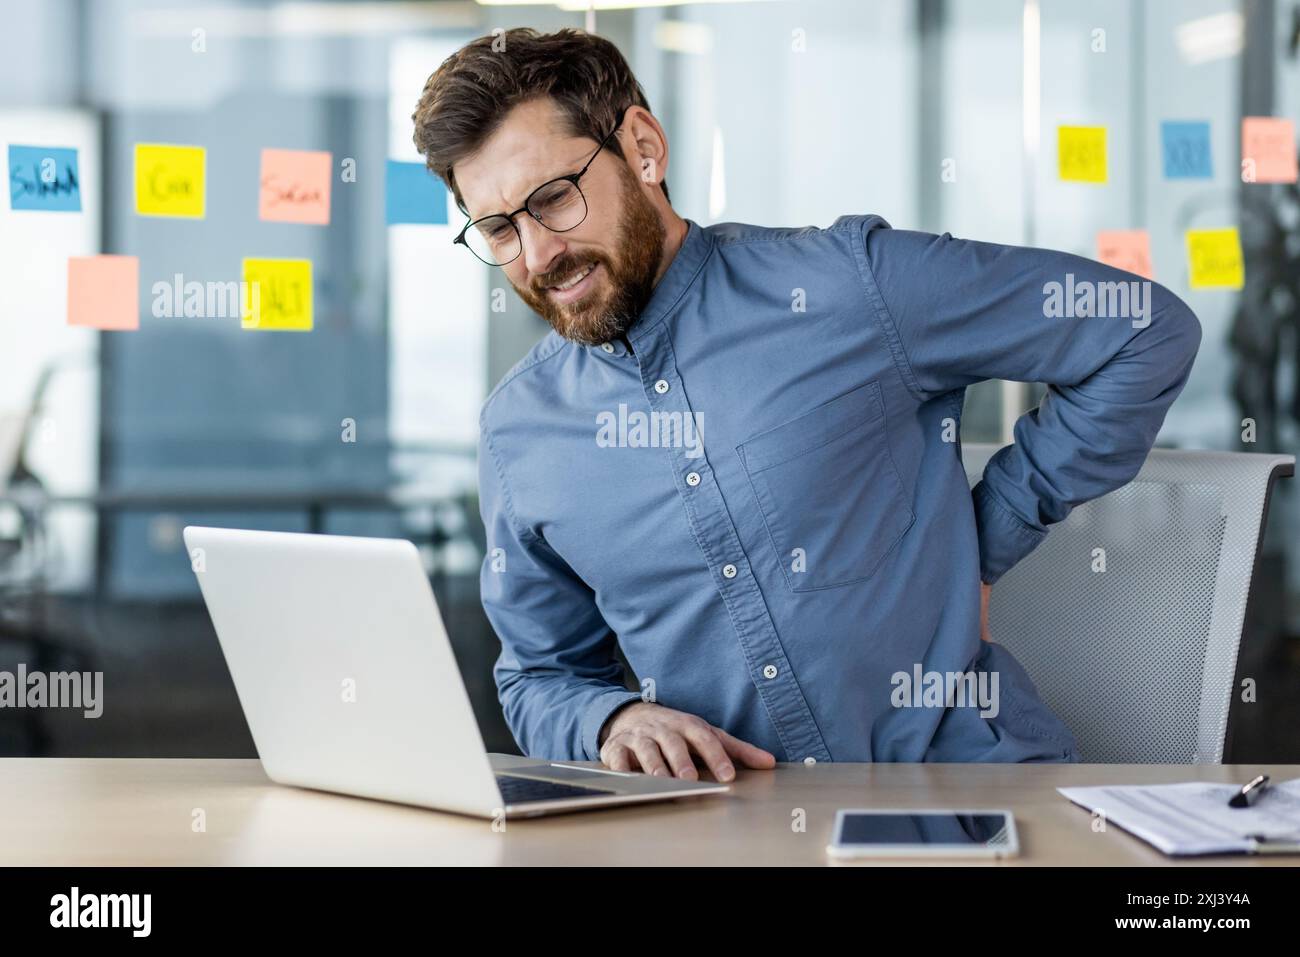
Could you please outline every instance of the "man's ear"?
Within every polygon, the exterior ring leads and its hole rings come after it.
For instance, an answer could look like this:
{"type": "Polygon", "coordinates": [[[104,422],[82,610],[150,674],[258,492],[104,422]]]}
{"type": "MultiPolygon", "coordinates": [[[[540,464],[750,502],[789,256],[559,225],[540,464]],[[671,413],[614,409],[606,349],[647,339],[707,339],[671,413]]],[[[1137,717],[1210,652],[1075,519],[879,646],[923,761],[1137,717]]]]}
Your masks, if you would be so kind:
{"type": "Polygon", "coordinates": [[[649,111],[639,106],[632,106],[624,117],[625,135],[624,150],[634,174],[641,182],[656,188],[666,176],[668,163],[668,142],[662,127],[649,111]]]}

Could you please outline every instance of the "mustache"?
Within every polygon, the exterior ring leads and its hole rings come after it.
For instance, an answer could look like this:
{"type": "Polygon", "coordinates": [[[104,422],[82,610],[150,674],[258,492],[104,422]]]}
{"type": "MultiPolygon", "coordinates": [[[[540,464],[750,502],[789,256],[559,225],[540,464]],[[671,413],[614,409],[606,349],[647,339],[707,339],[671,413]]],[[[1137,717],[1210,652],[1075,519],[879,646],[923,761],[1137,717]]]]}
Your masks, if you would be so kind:
{"type": "Polygon", "coordinates": [[[575,256],[566,259],[545,274],[533,280],[531,287],[537,294],[544,294],[551,287],[563,281],[578,271],[590,265],[608,264],[605,257],[594,254],[589,254],[584,256],[575,256]]]}

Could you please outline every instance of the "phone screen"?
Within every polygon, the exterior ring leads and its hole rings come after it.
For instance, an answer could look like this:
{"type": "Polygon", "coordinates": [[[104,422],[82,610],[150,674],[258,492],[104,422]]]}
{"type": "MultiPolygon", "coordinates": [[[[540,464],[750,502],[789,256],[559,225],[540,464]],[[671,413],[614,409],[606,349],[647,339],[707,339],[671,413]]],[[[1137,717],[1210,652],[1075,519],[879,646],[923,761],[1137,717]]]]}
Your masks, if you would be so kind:
{"type": "Polygon", "coordinates": [[[859,813],[844,814],[839,844],[844,845],[908,845],[1001,846],[1009,843],[1006,815],[999,813],[977,814],[927,813],[859,813]]]}

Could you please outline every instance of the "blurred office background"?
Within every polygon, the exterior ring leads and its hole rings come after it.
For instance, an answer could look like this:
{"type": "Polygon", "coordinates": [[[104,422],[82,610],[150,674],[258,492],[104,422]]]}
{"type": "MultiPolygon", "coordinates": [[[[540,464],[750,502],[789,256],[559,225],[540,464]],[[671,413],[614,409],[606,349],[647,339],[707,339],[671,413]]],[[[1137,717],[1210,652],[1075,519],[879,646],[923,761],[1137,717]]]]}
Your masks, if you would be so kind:
{"type": "MultiPolygon", "coordinates": [[[[476,414],[487,391],[546,330],[508,291],[503,313],[490,308],[504,279],[449,243],[459,226],[384,225],[384,160],[416,160],[409,119],[426,76],[461,43],[499,27],[590,27],[615,41],[636,70],[673,145],[669,183],[678,212],[703,224],[731,220],[773,225],[828,224],[841,213],[880,212],[892,225],[1094,255],[1098,230],[1149,229],[1155,278],[1186,299],[1204,322],[1204,344],[1189,385],[1167,420],[1162,446],[1294,452],[1299,433],[1300,198],[1294,185],[1243,184],[1238,176],[1242,116],[1300,117],[1300,0],[830,0],[706,3],[529,3],[200,0],[2,0],[0,140],[79,146],[83,213],[0,218],[0,668],[103,670],[106,708],[97,721],[60,711],[0,711],[0,754],[112,756],[252,756],[255,751],[179,536],[189,523],[406,537],[420,545],[490,750],[515,751],[489,674],[499,646],[477,602],[477,574],[484,547],[475,491],[476,414]],[[303,257],[315,262],[315,329],[309,334],[242,334],[237,321],[153,318],[150,289],[159,280],[237,281],[243,256],[303,257]],[[327,151],[356,161],[356,182],[335,181],[329,227],[260,222],[257,213],[258,161],[263,147],[327,151]],[[65,325],[66,258],[100,252],[139,255],[142,317],[138,332],[99,332],[65,325]],[[206,219],[143,219],[133,210],[132,151],[135,142],[198,144],[208,149],[206,219]],[[1190,290],[1183,236],[1187,228],[1239,226],[1245,248],[1246,290],[1190,290]],[[1054,127],[1069,123],[1109,127],[1109,183],[1095,187],[1057,179],[1054,127]],[[1213,179],[1179,181],[1162,177],[1159,121],[1168,119],[1211,123],[1213,179]],[[1242,444],[1242,418],[1257,420],[1257,442],[1242,444]],[[355,442],[343,442],[344,420],[355,422],[355,442]]],[[[1241,668],[1259,681],[1259,704],[1240,709],[1232,760],[1300,760],[1300,527],[1293,490],[1283,483],[1276,493],[1241,668]]],[[[971,390],[962,434],[967,441],[996,441],[1037,390],[989,382],[971,390]]]]}

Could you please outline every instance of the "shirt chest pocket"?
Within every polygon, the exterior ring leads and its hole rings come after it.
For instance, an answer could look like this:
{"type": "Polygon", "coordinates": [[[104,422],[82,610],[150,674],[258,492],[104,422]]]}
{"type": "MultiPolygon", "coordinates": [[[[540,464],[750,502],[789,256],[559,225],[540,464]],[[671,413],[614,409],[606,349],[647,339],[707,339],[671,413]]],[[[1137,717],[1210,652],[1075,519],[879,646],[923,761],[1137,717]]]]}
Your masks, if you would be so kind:
{"type": "Polygon", "coordinates": [[[879,382],[870,382],[788,422],[750,438],[736,449],[746,472],[786,581],[793,592],[810,591],[858,582],[869,578],[915,520],[888,446],[884,409],[879,382]]]}

